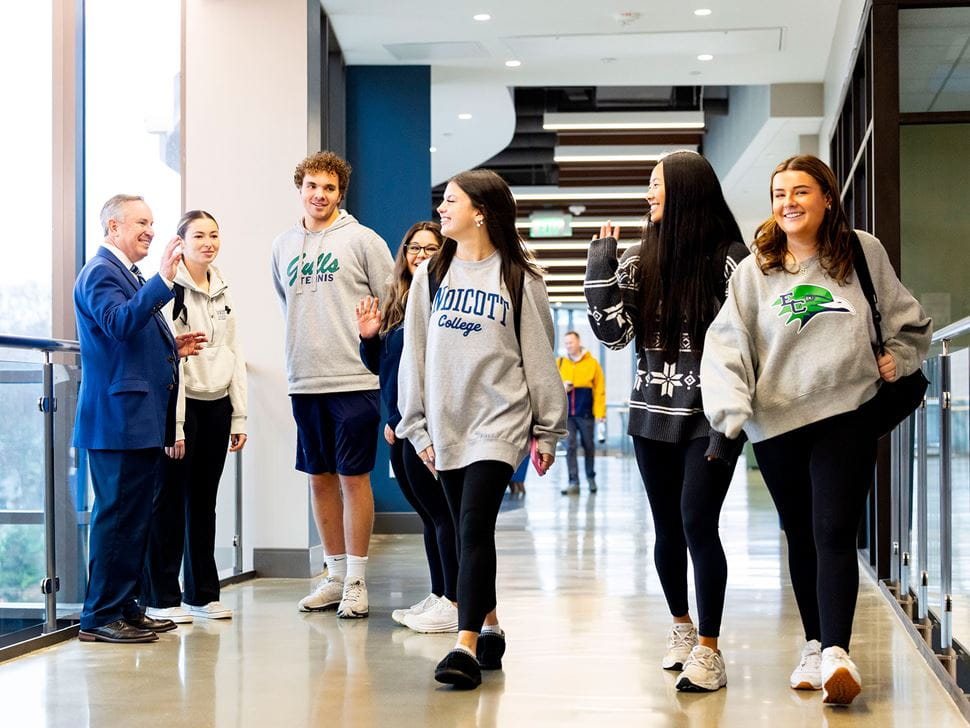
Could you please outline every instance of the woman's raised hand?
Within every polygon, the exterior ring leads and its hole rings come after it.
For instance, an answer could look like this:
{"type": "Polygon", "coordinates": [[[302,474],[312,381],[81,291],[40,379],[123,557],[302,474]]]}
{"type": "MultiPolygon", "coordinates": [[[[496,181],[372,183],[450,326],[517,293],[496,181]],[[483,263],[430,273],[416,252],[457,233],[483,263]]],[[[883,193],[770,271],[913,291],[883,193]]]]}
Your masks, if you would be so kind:
{"type": "Polygon", "coordinates": [[[607,220],[605,224],[601,226],[598,236],[594,235],[593,240],[612,237],[619,241],[620,235],[620,226],[612,226],[612,220],[607,220]]]}
{"type": "Polygon", "coordinates": [[[358,328],[360,337],[366,339],[372,338],[378,334],[381,324],[381,312],[379,306],[379,300],[375,297],[367,296],[356,305],[355,310],[358,328]]]}

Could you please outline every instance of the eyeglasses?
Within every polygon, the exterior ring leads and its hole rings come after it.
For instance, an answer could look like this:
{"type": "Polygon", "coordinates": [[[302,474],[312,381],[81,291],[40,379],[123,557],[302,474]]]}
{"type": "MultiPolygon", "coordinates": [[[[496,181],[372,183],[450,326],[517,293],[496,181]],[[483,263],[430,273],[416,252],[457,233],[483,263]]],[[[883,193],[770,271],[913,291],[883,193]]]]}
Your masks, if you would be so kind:
{"type": "Polygon", "coordinates": [[[422,252],[425,256],[430,257],[436,254],[440,249],[440,247],[436,245],[425,246],[421,246],[414,244],[408,244],[405,248],[406,254],[417,255],[422,252]]]}

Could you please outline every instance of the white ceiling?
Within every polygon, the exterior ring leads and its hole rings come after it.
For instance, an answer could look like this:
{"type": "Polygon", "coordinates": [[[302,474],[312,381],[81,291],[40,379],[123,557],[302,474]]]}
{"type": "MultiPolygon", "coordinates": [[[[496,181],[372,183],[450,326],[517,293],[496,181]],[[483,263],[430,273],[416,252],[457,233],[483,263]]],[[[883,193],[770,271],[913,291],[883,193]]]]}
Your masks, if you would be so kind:
{"type": "MultiPolygon", "coordinates": [[[[514,132],[514,110],[508,88],[515,86],[619,85],[738,85],[824,81],[841,0],[487,0],[320,0],[334,27],[348,64],[430,64],[432,71],[432,166],[434,184],[463,169],[475,166],[505,147],[514,132]],[[493,18],[486,23],[472,20],[476,13],[489,13],[493,18]],[[701,7],[713,10],[708,17],[696,17],[692,11],[701,7]],[[521,60],[521,67],[506,68],[505,60],[521,60]],[[710,52],[715,58],[705,63],[696,57],[710,52]],[[473,114],[470,120],[458,120],[458,113],[473,114]]],[[[786,144],[774,139],[772,151],[785,149],[794,154],[798,136],[790,136],[786,144]]]]}

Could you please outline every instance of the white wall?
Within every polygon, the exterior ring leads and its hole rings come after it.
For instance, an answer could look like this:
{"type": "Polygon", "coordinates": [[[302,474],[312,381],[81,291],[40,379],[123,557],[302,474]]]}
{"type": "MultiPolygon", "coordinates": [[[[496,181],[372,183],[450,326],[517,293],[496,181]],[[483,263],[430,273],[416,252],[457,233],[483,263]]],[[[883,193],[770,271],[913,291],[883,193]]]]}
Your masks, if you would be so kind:
{"type": "Polygon", "coordinates": [[[185,209],[205,208],[219,220],[223,243],[218,264],[230,284],[239,318],[241,337],[249,367],[249,441],[244,450],[244,551],[247,568],[251,566],[253,548],[305,548],[309,545],[306,478],[294,472],[295,432],[286,388],[281,313],[270,279],[271,240],[300,217],[299,199],[292,182],[293,168],[307,153],[307,0],[185,0],[184,109],[184,173],[185,209]]]}
{"type": "Polygon", "coordinates": [[[848,79],[852,70],[863,21],[863,16],[869,4],[868,0],[842,0],[835,32],[830,49],[825,79],[824,104],[824,116],[819,134],[819,156],[824,160],[828,160],[830,141],[834,126],[837,120],[848,79]]]}

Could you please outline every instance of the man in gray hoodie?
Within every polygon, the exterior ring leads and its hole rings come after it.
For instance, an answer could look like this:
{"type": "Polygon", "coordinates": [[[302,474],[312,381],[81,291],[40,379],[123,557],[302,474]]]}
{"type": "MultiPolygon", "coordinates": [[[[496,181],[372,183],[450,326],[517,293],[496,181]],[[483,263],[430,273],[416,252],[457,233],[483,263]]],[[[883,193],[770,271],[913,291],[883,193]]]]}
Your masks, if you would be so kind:
{"type": "Polygon", "coordinates": [[[290,398],[298,432],[296,469],[309,475],[312,508],[326,554],[327,576],[299,605],[300,611],[320,611],[336,607],[340,618],[367,617],[368,601],[364,577],[375,509],[369,475],[375,464],[380,409],[378,378],[365,368],[360,357],[354,307],[364,296],[383,297],[394,266],[388,246],[382,238],[339,207],[352,172],[347,162],[331,152],[318,152],[297,165],[294,179],[305,213],[300,222],[274,240],[272,255],[273,280],[284,312],[286,328],[286,356],[290,398]]]}

